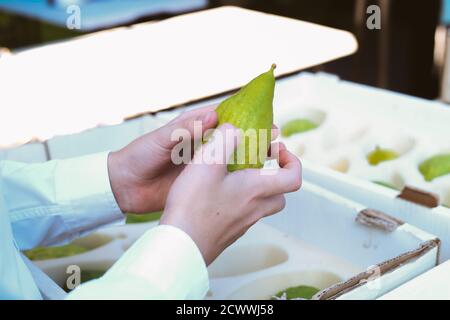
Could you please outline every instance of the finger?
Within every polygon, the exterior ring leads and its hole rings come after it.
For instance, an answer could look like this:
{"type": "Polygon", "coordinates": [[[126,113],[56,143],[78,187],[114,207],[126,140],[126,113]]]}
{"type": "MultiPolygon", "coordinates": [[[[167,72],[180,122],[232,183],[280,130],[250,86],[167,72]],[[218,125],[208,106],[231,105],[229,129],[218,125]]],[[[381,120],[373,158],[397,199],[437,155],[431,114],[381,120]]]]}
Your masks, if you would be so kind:
{"type": "Polygon", "coordinates": [[[245,179],[249,185],[249,187],[256,191],[259,196],[264,197],[297,191],[301,186],[302,180],[301,176],[302,172],[301,164],[298,158],[287,150],[283,143],[279,143],[279,160],[280,168],[270,174],[265,174],[263,169],[248,169],[243,172],[241,179],[245,179]]]}
{"type": "Polygon", "coordinates": [[[270,146],[268,151],[267,158],[269,160],[277,159],[277,161],[279,157],[280,143],[278,142],[272,142],[270,146]]]}
{"type": "Polygon", "coordinates": [[[194,155],[194,163],[216,167],[219,172],[227,173],[227,165],[231,159],[232,155],[238,146],[240,139],[240,131],[230,124],[226,123],[216,129],[211,137],[206,144],[202,146],[201,150],[194,155]]]}
{"type": "Polygon", "coordinates": [[[181,118],[162,127],[155,132],[157,136],[155,137],[160,145],[167,149],[171,149],[181,141],[172,138],[172,136],[179,136],[188,137],[192,140],[199,141],[203,138],[203,135],[206,131],[215,127],[217,123],[217,113],[213,110],[208,111],[206,109],[199,113],[191,113],[187,116],[181,118]]]}
{"type": "Polygon", "coordinates": [[[279,136],[279,132],[280,132],[279,128],[274,124],[272,127],[271,132],[271,139],[272,141],[276,140],[279,136]]]}

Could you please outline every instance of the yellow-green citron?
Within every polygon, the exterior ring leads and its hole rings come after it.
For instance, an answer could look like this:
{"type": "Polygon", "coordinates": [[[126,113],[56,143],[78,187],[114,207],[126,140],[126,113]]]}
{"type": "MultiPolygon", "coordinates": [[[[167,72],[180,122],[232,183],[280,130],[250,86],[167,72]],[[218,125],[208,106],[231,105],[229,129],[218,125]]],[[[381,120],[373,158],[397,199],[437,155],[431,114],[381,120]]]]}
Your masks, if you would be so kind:
{"type": "Polygon", "coordinates": [[[281,130],[281,134],[283,137],[287,137],[291,136],[295,134],[306,132],[317,128],[318,126],[317,124],[308,119],[295,119],[288,122],[284,125],[282,126],[281,130]]]}
{"type": "Polygon", "coordinates": [[[260,168],[264,165],[265,157],[269,148],[271,140],[271,131],[273,123],[273,102],[275,83],[274,73],[275,63],[269,71],[258,76],[242,88],[235,94],[222,102],[216,110],[218,117],[218,126],[227,123],[231,124],[237,128],[242,129],[243,135],[240,144],[230,160],[227,168],[229,172],[249,168],[260,168]]]}
{"type": "Polygon", "coordinates": [[[448,154],[440,154],[432,157],[426,160],[419,165],[419,170],[423,176],[426,181],[431,181],[438,177],[450,174],[450,153],[448,154]]]}
{"type": "Polygon", "coordinates": [[[379,163],[396,159],[399,157],[399,154],[395,151],[388,149],[383,149],[377,146],[374,150],[367,155],[367,159],[370,165],[374,166],[379,164],[379,163]]]}
{"type": "Polygon", "coordinates": [[[31,260],[44,260],[60,258],[72,256],[90,251],[88,249],[78,245],[74,244],[67,244],[67,245],[52,247],[39,247],[29,250],[24,251],[24,254],[31,260]]]}

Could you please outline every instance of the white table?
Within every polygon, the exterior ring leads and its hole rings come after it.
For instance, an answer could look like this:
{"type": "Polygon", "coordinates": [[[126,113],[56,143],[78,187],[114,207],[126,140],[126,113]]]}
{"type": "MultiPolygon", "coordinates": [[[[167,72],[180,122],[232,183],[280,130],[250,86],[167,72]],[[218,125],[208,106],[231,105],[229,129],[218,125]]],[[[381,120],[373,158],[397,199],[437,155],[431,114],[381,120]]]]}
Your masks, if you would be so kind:
{"type": "Polygon", "coordinates": [[[269,69],[272,63],[277,63],[276,76],[287,74],[351,54],[357,50],[357,43],[353,35],[347,32],[296,20],[232,7],[214,9],[180,16],[155,23],[148,23],[105,31],[63,42],[23,51],[0,59],[0,147],[35,138],[43,140],[56,135],[78,132],[102,124],[117,123],[130,116],[167,108],[239,88],[257,75],[269,69]]]}

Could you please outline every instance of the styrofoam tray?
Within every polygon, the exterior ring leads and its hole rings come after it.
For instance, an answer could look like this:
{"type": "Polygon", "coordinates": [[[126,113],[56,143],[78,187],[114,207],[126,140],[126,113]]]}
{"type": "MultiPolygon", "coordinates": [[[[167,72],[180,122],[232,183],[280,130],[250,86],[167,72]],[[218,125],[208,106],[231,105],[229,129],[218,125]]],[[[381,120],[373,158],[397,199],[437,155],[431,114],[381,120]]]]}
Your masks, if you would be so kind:
{"type": "MultiPolygon", "coordinates": [[[[407,224],[399,225],[396,229],[389,232],[357,223],[355,219],[365,207],[306,182],[302,191],[288,196],[286,209],[280,214],[267,219],[256,225],[242,238],[225,251],[209,268],[211,287],[207,299],[268,299],[277,292],[288,287],[298,285],[312,285],[324,290],[316,298],[327,297],[333,293],[331,297],[343,299],[347,297],[356,298],[374,299],[412,278],[436,265],[438,250],[438,244],[435,237],[407,224]],[[380,273],[381,285],[374,288],[367,284],[371,274],[366,272],[371,266],[382,263],[387,260],[397,262],[394,266],[380,273]],[[402,255],[413,252],[425,244],[430,242],[434,245],[410,260],[401,260],[402,255]],[[359,277],[355,285],[346,281],[359,277]]],[[[63,283],[67,266],[75,264],[82,269],[90,269],[109,268],[138,237],[157,223],[148,223],[109,228],[97,232],[104,237],[109,237],[112,241],[89,252],[66,258],[35,262],[59,283],[63,283]]]]}
{"type": "Polygon", "coordinates": [[[400,189],[407,185],[413,186],[439,194],[442,204],[450,205],[450,175],[442,176],[430,182],[425,181],[418,169],[418,165],[424,160],[437,154],[450,152],[450,109],[439,103],[339,80],[334,76],[322,74],[316,75],[304,73],[279,82],[274,105],[274,122],[281,128],[287,121],[297,118],[306,118],[321,125],[317,129],[304,133],[281,139],[294,152],[300,157],[313,163],[322,165],[368,181],[380,181],[390,183],[400,189]],[[376,166],[370,166],[365,156],[377,146],[394,150],[401,155],[395,160],[383,162],[376,166]]]}

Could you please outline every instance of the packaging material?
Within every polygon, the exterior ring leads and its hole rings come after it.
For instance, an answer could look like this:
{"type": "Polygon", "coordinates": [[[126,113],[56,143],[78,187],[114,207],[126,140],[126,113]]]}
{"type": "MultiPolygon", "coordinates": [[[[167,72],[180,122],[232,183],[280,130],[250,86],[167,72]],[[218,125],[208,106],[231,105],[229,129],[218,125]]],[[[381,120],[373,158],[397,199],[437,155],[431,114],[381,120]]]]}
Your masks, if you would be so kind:
{"type": "Polygon", "coordinates": [[[117,125],[99,127],[75,134],[69,135],[58,136],[48,141],[49,152],[51,159],[61,159],[74,157],[104,151],[115,151],[125,146],[142,135],[160,126],[158,120],[148,114],[140,117],[129,120],[117,125]]]}
{"type": "MultiPolygon", "coordinates": [[[[308,285],[321,289],[314,299],[375,299],[436,265],[439,249],[439,240],[434,236],[403,222],[346,199],[309,183],[305,183],[301,191],[288,195],[286,207],[282,213],[263,220],[248,231],[246,235],[225,251],[209,268],[211,284],[207,299],[269,299],[279,291],[296,285],[308,285]]],[[[127,225],[100,230],[98,234],[109,237],[111,241],[91,251],[70,257],[35,262],[61,285],[67,277],[67,265],[78,265],[83,270],[108,269],[138,237],[156,223],[127,225]]]]}
{"type": "Polygon", "coordinates": [[[8,160],[21,162],[30,163],[44,162],[48,160],[47,150],[47,146],[43,143],[37,142],[32,142],[16,147],[4,148],[0,148],[0,160],[8,160]]]}
{"type": "MultiPolygon", "coordinates": [[[[431,268],[436,265],[439,251],[439,239],[415,227],[384,215],[375,213],[364,206],[306,182],[301,191],[287,195],[287,204],[282,213],[265,219],[264,222],[279,233],[280,239],[285,239],[294,247],[282,246],[287,252],[289,259],[278,266],[233,278],[212,279],[211,289],[213,298],[268,298],[268,292],[275,293],[287,287],[302,285],[319,286],[320,292],[313,297],[317,299],[374,299],[431,268]],[[330,273],[342,280],[333,284],[310,283],[307,276],[301,279],[304,283],[285,275],[301,271],[320,271],[327,275],[324,279],[331,279],[330,273]],[[362,218],[374,216],[380,221],[396,222],[397,227],[388,229],[377,224],[360,223],[362,218]],[[265,278],[277,275],[286,280],[265,285],[265,291],[258,283],[265,283],[265,278]],[[303,243],[315,248],[309,252],[301,247],[303,243]],[[222,288],[219,296],[214,295],[215,286],[222,288]],[[319,256],[319,260],[309,259],[310,254],[319,256]],[[240,292],[237,296],[232,292],[240,292]],[[240,288],[246,289],[241,293],[240,288]],[[251,291],[252,283],[255,285],[251,291]]],[[[268,237],[269,232],[262,232],[259,239],[253,241],[260,244],[271,242],[272,236],[268,237]]],[[[239,246],[248,240],[244,237],[233,246],[239,246]]],[[[221,261],[222,266],[230,265],[225,261],[221,261]]],[[[226,252],[217,262],[226,257],[226,252]]],[[[239,258],[246,256],[241,254],[239,258]]]]}
{"type": "Polygon", "coordinates": [[[410,281],[379,298],[381,300],[450,300],[450,289],[449,285],[450,281],[450,261],[447,261],[410,281]]]}
{"type": "Polygon", "coordinates": [[[303,175],[305,179],[330,190],[374,209],[382,211],[392,216],[407,222],[439,237],[442,242],[441,247],[440,262],[450,259],[450,209],[443,206],[439,206],[431,208],[425,205],[400,198],[402,191],[392,189],[354,177],[340,173],[330,169],[315,165],[310,162],[305,160],[303,163],[303,175]]]}
{"type": "Polygon", "coordinates": [[[282,138],[286,145],[303,160],[369,181],[389,185],[400,190],[407,185],[437,194],[440,199],[439,203],[450,206],[450,173],[427,182],[418,169],[421,162],[437,154],[450,153],[450,109],[438,102],[426,100],[343,81],[333,76],[322,74],[316,75],[304,73],[278,82],[274,113],[276,124],[281,127],[290,120],[300,118],[309,120],[319,125],[316,129],[282,138]],[[368,155],[375,151],[377,147],[395,152],[397,158],[371,165],[368,160],[368,155]]]}

